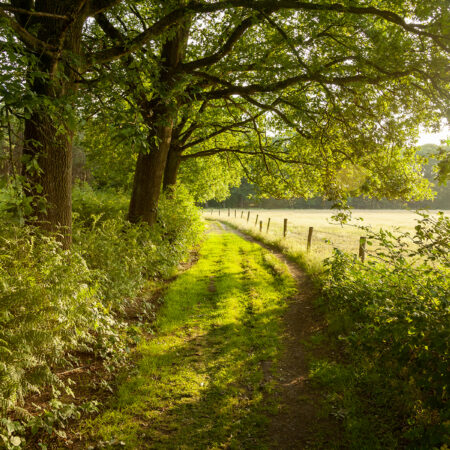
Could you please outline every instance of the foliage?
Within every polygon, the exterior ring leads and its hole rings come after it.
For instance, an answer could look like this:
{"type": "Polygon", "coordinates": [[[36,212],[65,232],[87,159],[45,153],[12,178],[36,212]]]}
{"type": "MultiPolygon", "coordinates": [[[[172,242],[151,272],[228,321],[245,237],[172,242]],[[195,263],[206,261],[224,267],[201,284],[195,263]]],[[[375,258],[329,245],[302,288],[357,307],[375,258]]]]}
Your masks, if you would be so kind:
{"type": "Polygon", "coordinates": [[[19,224],[23,224],[27,215],[31,213],[31,199],[26,197],[23,190],[21,180],[17,178],[8,181],[4,187],[0,187],[0,214],[8,214],[17,220],[19,224]]]}
{"type": "Polygon", "coordinates": [[[186,187],[198,203],[203,203],[211,199],[222,201],[229,197],[231,187],[240,185],[242,172],[237,166],[235,162],[231,163],[224,158],[218,156],[207,158],[197,158],[185,161],[181,166],[179,179],[181,184],[186,187]]]}
{"type": "MultiPolygon", "coordinates": [[[[28,394],[41,392],[46,386],[51,388],[51,394],[54,398],[71,393],[71,387],[57,376],[63,367],[76,366],[79,352],[86,352],[111,361],[118,360],[125,355],[127,344],[124,309],[130,299],[142,289],[149,278],[170,276],[180,261],[186,257],[202,231],[201,221],[191,199],[183,190],[176,191],[172,198],[164,198],[161,205],[160,224],[152,228],[146,225],[131,225],[117,214],[123,206],[119,197],[111,192],[96,193],[84,186],[75,191],[74,206],[79,218],[74,225],[74,244],[71,251],[64,251],[55,239],[30,226],[17,226],[5,217],[1,217],[0,261],[0,403],[2,416],[19,408],[28,394]]],[[[8,423],[4,421],[0,429],[0,435],[9,441],[18,435],[13,431],[8,432],[8,423]]],[[[13,427],[29,429],[26,421],[13,427]]]]}
{"type": "MultiPolygon", "coordinates": [[[[406,199],[389,200],[387,196],[381,199],[370,198],[363,193],[357,197],[348,197],[347,202],[351,207],[359,209],[400,209],[406,207],[413,209],[450,209],[450,184],[445,180],[449,157],[450,153],[448,147],[439,147],[433,144],[427,144],[420,147],[418,157],[422,165],[424,178],[429,181],[429,187],[432,191],[433,198],[417,201],[417,196],[415,201],[405,201],[406,199]]],[[[261,208],[274,209],[290,208],[303,209],[330,209],[333,203],[325,200],[323,196],[316,196],[312,198],[292,198],[288,199],[264,198],[258,191],[258,186],[249,183],[243,178],[239,187],[231,190],[232,194],[226,201],[226,207],[245,207],[257,205],[261,208]]],[[[356,183],[358,177],[349,176],[342,180],[346,171],[341,171],[336,179],[341,181],[341,187],[347,183],[347,187],[351,187],[347,181],[352,181],[354,188],[365,183],[356,183]]]]}
{"type": "Polygon", "coordinates": [[[163,196],[160,202],[158,223],[153,228],[145,224],[133,225],[121,218],[104,217],[102,213],[96,215],[91,213],[93,207],[111,205],[111,209],[120,208],[120,201],[115,202],[116,197],[111,193],[102,192],[99,196],[88,190],[81,191],[80,205],[73,208],[79,212],[81,218],[91,214],[89,227],[74,229],[74,248],[79,249],[89,268],[99,273],[102,296],[108,304],[112,304],[115,309],[123,309],[126,305],[125,298],[132,299],[142,287],[146,279],[157,277],[170,277],[180,260],[184,259],[192,247],[198,240],[202,227],[199,214],[185,190],[179,188],[171,197],[163,196]]]}
{"type": "Polygon", "coordinates": [[[450,332],[449,328],[450,270],[449,250],[450,219],[442,214],[432,216],[422,213],[414,233],[370,232],[369,239],[374,248],[367,264],[357,263],[352,256],[337,250],[327,261],[323,289],[325,306],[329,316],[331,337],[339,339],[344,356],[340,362],[317,362],[312,375],[331,390],[330,399],[335,411],[343,418],[355,449],[370,440],[375,448],[435,448],[449,443],[446,431],[450,417],[448,406],[448,367],[450,332]]]}
{"type": "Polygon", "coordinates": [[[129,201],[128,196],[119,190],[111,189],[94,190],[88,183],[80,183],[74,186],[72,193],[72,208],[75,220],[81,222],[85,227],[95,222],[102,221],[113,218],[122,219],[125,217],[129,201]]]}
{"type": "Polygon", "coordinates": [[[24,429],[20,422],[9,422],[5,415],[23,403],[25,396],[31,393],[40,393],[45,386],[51,386],[51,395],[56,398],[63,394],[72,394],[70,384],[64,383],[57,375],[61,368],[73,366],[77,361],[76,352],[87,352],[104,355],[114,350],[117,359],[124,351],[125,341],[120,339],[122,332],[120,324],[103,303],[99,291],[99,287],[95,282],[96,274],[88,268],[85,261],[77,250],[69,252],[61,250],[60,244],[53,238],[49,237],[30,227],[18,227],[2,220],[0,271],[0,399],[2,421],[0,436],[13,444],[22,441],[16,432],[24,429]]]}
{"type": "MultiPolygon", "coordinates": [[[[182,1],[167,2],[161,7],[140,2],[127,15],[123,7],[108,12],[86,27],[87,42],[96,43],[101,48],[126,39],[130,29],[142,32],[159,20],[169,20],[172,13],[184,24],[165,31],[143,50],[101,69],[99,90],[94,90],[91,103],[96,116],[110,116],[102,127],[137,141],[136,151],[148,151],[154,143],[154,125],[167,123],[167,118],[161,117],[161,106],[170,104],[177,112],[172,131],[171,149],[178,153],[190,179],[198,173],[191,160],[225,157],[220,162],[226,172],[238,166],[263,194],[284,198],[322,196],[338,200],[362,194],[368,197],[396,199],[422,199],[430,196],[427,182],[422,179],[421,162],[416,156],[415,141],[419,124],[435,126],[445,113],[448,83],[446,68],[448,58],[442,36],[446,33],[446,16],[443,0],[433,0],[433,7],[423,7],[422,1],[377,2],[358,8],[348,0],[338,7],[332,4],[309,5],[301,2],[287,2],[281,6],[272,1],[258,2],[199,4],[193,17],[182,1]],[[169,44],[182,50],[169,78],[165,76],[168,62],[164,56],[169,44]],[[363,171],[360,184],[341,182],[344,175],[363,171]],[[103,91],[105,79],[112,85],[106,96],[103,91]],[[182,27],[186,35],[182,39],[176,34],[182,27]],[[149,109],[154,115],[148,121],[149,109]]],[[[122,155],[131,153],[129,141],[125,139],[126,145],[116,147],[122,155]]],[[[210,170],[205,181],[216,182],[217,170],[210,170]]],[[[201,176],[194,182],[205,190],[201,176]]],[[[97,81],[98,71],[86,75],[97,81]]],[[[194,194],[199,199],[205,194],[197,189],[194,194]]],[[[97,122],[89,133],[95,137],[97,122]]]]}
{"type": "Polygon", "coordinates": [[[82,133],[79,138],[80,144],[86,155],[87,167],[93,176],[97,187],[101,189],[110,188],[129,190],[132,186],[133,173],[136,162],[136,155],[143,144],[132,134],[140,131],[134,124],[130,124],[126,117],[130,112],[126,107],[117,118],[117,113],[109,111],[103,111],[98,113],[96,118],[84,124],[82,133]]]}
{"type": "MultiPolygon", "coordinates": [[[[3,447],[9,449],[17,449],[27,444],[27,440],[24,436],[29,433],[34,438],[40,431],[50,436],[54,434],[63,439],[67,439],[67,434],[64,430],[70,420],[79,420],[83,414],[90,414],[98,412],[98,401],[89,401],[80,405],[76,405],[72,403],[64,403],[56,399],[52,399],[49,403],[48,410],[38,406],[39,415],[30,416],[20,420],[13,420],[3,417],[0,421],[0,437],[3,441],[3,447]]],[[[46,445],[39,442],[39,448],[46,449],[46,445]]]]}

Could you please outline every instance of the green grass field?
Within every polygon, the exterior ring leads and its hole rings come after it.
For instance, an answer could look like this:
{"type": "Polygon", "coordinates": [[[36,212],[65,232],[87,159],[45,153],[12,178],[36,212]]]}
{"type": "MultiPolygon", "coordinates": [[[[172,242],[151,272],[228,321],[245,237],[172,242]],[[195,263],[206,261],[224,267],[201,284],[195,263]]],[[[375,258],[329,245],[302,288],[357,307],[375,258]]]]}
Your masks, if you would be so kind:
{"type": "MultiPolygon", "coordinates": [[[[259,222],[262,221],[262,236],[269,241],[275,241],[287,250],[295,253],[306,250],[309,227],[314,227],[311,252],[312,256],[321,260],[331,255],[334,247],[341,250],[357,254],[359,245],[359,237],[366,233],[359,229],[355,225],[371,226],[374,230],[398,228],[403,231],[413,231],[418,215],[411,211],[401,210],[353,210],[351,223],[343,226],[332,222],[331,217],[336,212],[328,210],[265,209],[231,209],[228,217],[228,209],[221,209],[219,214],[219,209],[204,209],[204,218],[223,219],[244,230],[248,230],[259,233],[259,222]],[[286,217],[288,221],[287,236],[283,240],[283,222],[286,217]],[[267,224],[270,217],[270,225],[267,233],[267,224]],[[247,215],[250,210],[250,217],[247,222],[247,215]]],[[[447,215],[450,211],[445,211],[447,215]]]]}

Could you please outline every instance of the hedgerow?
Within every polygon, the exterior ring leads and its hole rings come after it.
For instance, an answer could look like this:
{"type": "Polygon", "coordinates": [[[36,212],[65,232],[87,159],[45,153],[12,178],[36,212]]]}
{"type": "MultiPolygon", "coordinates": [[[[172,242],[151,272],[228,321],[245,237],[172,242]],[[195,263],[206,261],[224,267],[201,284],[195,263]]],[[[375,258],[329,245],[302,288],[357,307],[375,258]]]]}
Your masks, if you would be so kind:
{"type": "Polygon", "coordinates": [[[37,420],[45,429],[56,416],[68,418],[78,413],[76,408],[60,405],[56,399],[72,390],[66,379],[57,375],[63,368],[76,367],[79,362],[77,354],[88,353],[110,360],[123,358],[128,344],[125,309],[150,279],[169,277],[199,238],[202,228],[200,216],[188,195],[181,188],[170,198],[162,197],[158,224],[152,227],[143,224],[133,225],[127,222],[121,212],[123,203],[114,203],[114,194],[97,194],[88,188],[78,189],[75,198],[75,218],[73,232],[73,245],[71,251],[63,250],[57,240],[30,226],[22,226],[4,214],[0,219],[0,435],[5,446],[13,448],[24,444],[23,433],[26,428],[36,430],[37,420]],[[30,418],[22,408],[26,396],[40,391],[50,388],[58,411],[42,419],[30,418]],[[72,411],[69,415],[60,411],[72,411]]]}
{"type": "Polygon", "coordinates": [[[335,250],[334,256],[325,261],[326,269],[323,281],[323,303],[327,311],[331,341],[339,341],[340,361],[315,361],[311,375],[326,386],[334,413],[343,419],[353,448],[438,448],[449,444],[448,427],[450,416],[448,405],[448,372],[450,329],[449,301],[450,297],[450,219],[442,214],[435,216],[422,214],[413,234],[382,231],[374,233],[369,230],[369,241],[374,247],[372,255],[365,264],[356,261],[354,256],[335,250]]]}

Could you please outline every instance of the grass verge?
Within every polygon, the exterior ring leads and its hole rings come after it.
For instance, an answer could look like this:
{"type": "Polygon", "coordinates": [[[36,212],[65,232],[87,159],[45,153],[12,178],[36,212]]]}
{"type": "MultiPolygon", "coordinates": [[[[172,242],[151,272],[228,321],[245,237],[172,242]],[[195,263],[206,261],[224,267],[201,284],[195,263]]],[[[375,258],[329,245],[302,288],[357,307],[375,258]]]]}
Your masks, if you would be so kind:
{"type": "Polygon", "coordinates": [[[295,284],[284,265],[275,257],[260,247],[229,233],[209,234],[202,247],[197,264],[182,275],[168,288],[156,327],[156,336],[138,345],[137,352],[140,360],[134,373],[124,375],[117,397],[108,410],[84,424],[84,433],[93,441],[110,448],[120,445],[126,448],[267,448],[269,436],[265,432],[268,413],[276,407],[270,399],[273,383],[261,364],[266,361],[276,362],[280,354],[281,340],[281,316],[286,304],[285,299],[295,291],[295,284]]]}
{"type": "MultiPolygon", "coordinates": [[[[238,230],[273,248],[282,252],[287,258],[295,263],[309,275],[317,284],[319,276],[323,271],[323,262],[319,257],[301,250],[293,250],[290,244],[289,238],[274,238],[256,230],[240,227],[234,223],[226,220],[219,220],[231,228],[238,230]]],[[[207,221],[212,219],[205,218],[207,221]]]]}

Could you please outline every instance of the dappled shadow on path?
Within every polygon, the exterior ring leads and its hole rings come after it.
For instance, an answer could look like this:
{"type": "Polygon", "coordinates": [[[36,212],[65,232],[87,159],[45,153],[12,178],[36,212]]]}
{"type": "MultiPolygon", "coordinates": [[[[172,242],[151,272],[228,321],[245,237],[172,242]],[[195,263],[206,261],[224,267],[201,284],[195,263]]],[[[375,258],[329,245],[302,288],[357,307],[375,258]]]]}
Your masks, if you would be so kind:
{"type": "Polygon", "coordinates": [[[306,352],[302,340],[310,335],[321,323],[314,318],[307,280],[300,280],[301,273],[293,273],[301,292],[294,293],[294,282],[259,245],[246,242],[228,233],[212,234],[206,240],[198,264],[172,284],[167,296],[156,336],[142,344],[138,350],[141,357],[136,373],[130,374],[121,386],[115,403],[89,425],[101,448],[114,448],[122,442],[125,448],[182,449],[205,449],[228,448],[244,449],[341,448],[332,442],[337,433],[327,417],[321,419],[318,413],[319,393],[309,384],[306,352]]]}
{"type": "Polygon", "coordinates": [[[123,441],[126,448],[196,449],[217,448],[268,448],[268,418],[274,408],[270,394],[273,387],[272,373],[266,362],[275,362],[279,351],[280,319],[285,303],[286,283],[268,270],[261,248],[247,243],[228,234],[217,237],[219,248],[209,254],[207,264],[200,258],[199,263],[170,287],[162,313],[166,315],[154,339],[149,340],[139,347],[141,358],[137,371],[124,380],[114,404],[91,424],[92,429],[96,429],[97,443],[111,448],[123,441]]]}

